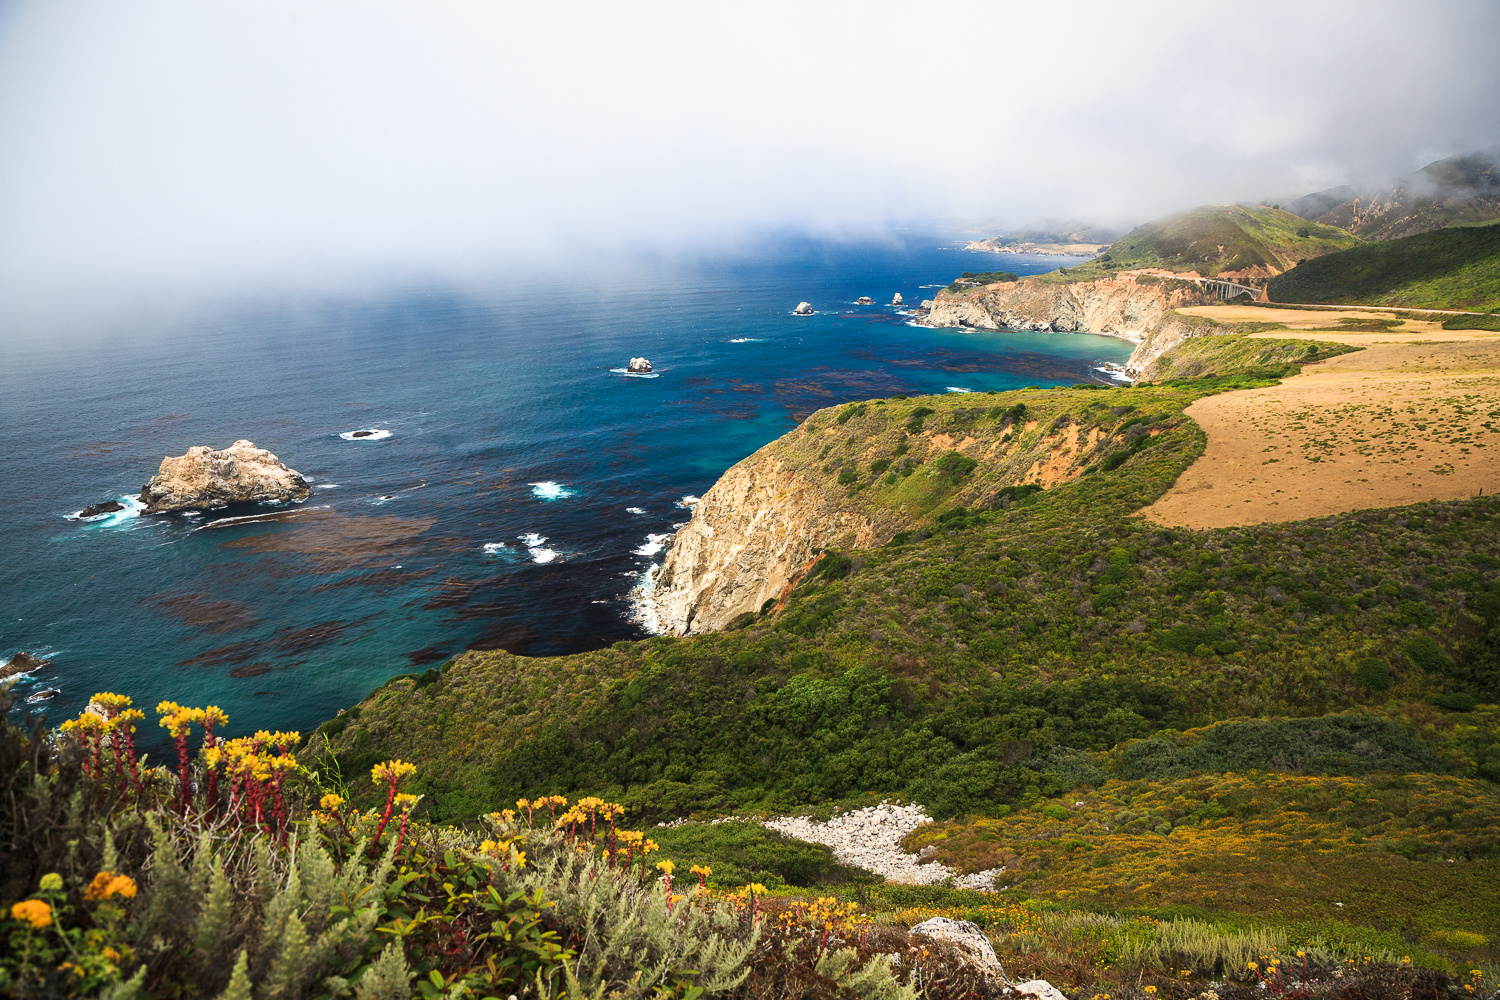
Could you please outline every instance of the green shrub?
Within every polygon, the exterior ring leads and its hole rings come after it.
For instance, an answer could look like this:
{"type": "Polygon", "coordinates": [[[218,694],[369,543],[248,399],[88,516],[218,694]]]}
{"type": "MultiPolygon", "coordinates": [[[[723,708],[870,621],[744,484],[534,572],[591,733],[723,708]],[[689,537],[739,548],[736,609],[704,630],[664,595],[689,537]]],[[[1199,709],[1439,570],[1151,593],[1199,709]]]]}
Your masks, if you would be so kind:
{"type": "Polygon", "coordinates": [[[891,466],[893,459],[889,458],[883,458],[874,461],[871,465],[871,472],[872,476],[878,476],[883,473],[891,466]]]}
{"type": "Polygon", "coordinates": [[[906,428],[907,434],[918,434],[923,430],[924,422],[926,417],[936,412],[933,408],[926,406],[918,406],[910,412],[906,428]]]}
{"type": "Polygon", "coordinates": [[[948,451],[942,455],[931,464],[940,477],[955,482],[959,481],[971,474],[978,464],[977,460],[964,455],[956,451],[948,451]]]}
{"type": "Polygon", "coordinates": [[[837,481],[841,485],[848,485],[856,482],[860,476],[855,468],[846,468],[840,471],[837,481]]]}
{"type": "Polygon", "coordinates": [[[711,823],[688,823],[675,827],[656,829],[651,835],[660,846],[663,857],[673,859],[683,873],[692,863],[712,867],[709,885],[723,889],[735,889],[755,881],[773,889],[879,883],[880,877],[857,867],[839,863],[828,847],[791,838],[751,821],[727,821],[711,823]]]}
{"type": "Polygon", "coordinates": [[[1427,635],[1415,635],[1404,640],[1401,645],[1402,652],[1417,666],[1424,670],[1434,674],[1444,672],[1451,662],[1436,641],[1427,635]]]}
{"type": "Polygon", "coordinates": [[[1452,711],[1461,712],[1471,712],[1478,704],[1477,698],[1465,692],[1449,692],[1434,698],[1433,703],[1439,707],[1452,711]]]}
{"type": "Polygon", "coordinates": [[[1371,658],[1365,658],[1358,661],[1356,669],[1356,678],[1362,686],[1371,691],[1377,693],[1385,691],[1390,687],[1391,681],[1389,668],[1385,662],[1371,658]]]}
{"type": "Polygon", "coordinates": [[[1206,729],[1198,742],[1183,748],[1158,737],[1126,744],[1120,752],[1121,774],[1124,778],[1159,780],[1186,777],[1193,774],[1269,770],[1304,774],[1357,775],[1375,771],[1438,772],[1442,765],[1430,747],[1389,720],[1359,713],[1313,718],[1224,722],[1206,729]]]}

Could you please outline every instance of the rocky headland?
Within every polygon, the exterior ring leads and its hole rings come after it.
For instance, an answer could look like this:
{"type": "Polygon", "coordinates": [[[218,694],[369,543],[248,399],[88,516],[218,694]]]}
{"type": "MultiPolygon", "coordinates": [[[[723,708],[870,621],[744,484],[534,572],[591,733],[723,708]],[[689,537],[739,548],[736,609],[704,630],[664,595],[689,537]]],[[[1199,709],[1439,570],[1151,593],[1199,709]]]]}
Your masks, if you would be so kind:
{"type": "Polygon", "coordinates": [[[1212,301],[1203,290],[1192,282],[1144,274],[1126,273],[1090,281],[1068,282],[1030,278],[955,291],[944,290],[928,303],[922,321],[933,327],[991,330],[1007,329],[1104,334],[1140,342],[1170,310],[1212,301]]]}
{"type": "Polygon", "coordinates": [[[1068,402],[1058,394],[1039,389],[1001,412],[955,395],[862,403],[818,411],[792,432],[768,444],[727,471],[696,505],[691,521],[675,534],[648,598],[662,628],[677,635],[721,630],[739,617],[785,600],[826,550],[882,546],[903,530],[925,530],[940,510],[961,506],[1004,506],[1008,491],[1029,485],[1047,487],[1076,478],[1114,440],[1104,426],[1088,426],[1054,410],[1068,402]]]}
{"type": "Polygon", "coordinates": [[[247,440],[237,440],[228,448],[217,451],[207,446],[192,446],[184,455],[164,458],[157,474],[144,487],[139,498],[150,514],[220,507],[235,503],[304,500],[312,494],[302,475],[289,468],[273,454],[247,440]]]}

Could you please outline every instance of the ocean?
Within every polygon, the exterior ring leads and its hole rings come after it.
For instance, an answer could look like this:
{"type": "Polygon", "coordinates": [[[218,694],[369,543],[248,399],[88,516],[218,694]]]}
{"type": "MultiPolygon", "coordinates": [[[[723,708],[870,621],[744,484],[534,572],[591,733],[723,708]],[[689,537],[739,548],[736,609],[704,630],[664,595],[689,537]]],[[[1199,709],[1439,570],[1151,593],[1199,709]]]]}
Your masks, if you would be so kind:
{"type": "Polygon", "coordinates": [[[0,588],[0,663],[21,649],[49,659],[21,688],[56,722],[78,712],[96,690],[128,694],[149,713],[142,743],[162,746],[151,710],[160,699],[224,708],[231,736],[260,729],[308,730],[394,675],[428,668],[469,647],[537,656],[581,651],[644,635],[628,596],[696,500],[725,469],[820,408],[853,399],[1102,380],[1092,365],[1126,360],[1131,344],[1094,335],[926,330],[888,304],[896,291],[912,306],[964,271],[1046,272],[1067,260],[967,252],[956,234],[910,235],[873,244],[769,239],[737,252],[537,279],[509,288],[497,279],[480,292],[437,285],[360,296],[238,300],[89,329],[87,337],[7,337],[0,344],[0,457],[8,499],[0,588]],[[163,458],[201,443],[222,449],[241,437],[271,451],[309,480],[315,495],[303,504],[151,517],[128,510],[84,523],[69,518],[89,503],[135,496],[163,458]],[[623,372],[633,356],[651,360],[652,378],[623,372]],[[816,315],[791,314],[806,299],[816,315]]]}

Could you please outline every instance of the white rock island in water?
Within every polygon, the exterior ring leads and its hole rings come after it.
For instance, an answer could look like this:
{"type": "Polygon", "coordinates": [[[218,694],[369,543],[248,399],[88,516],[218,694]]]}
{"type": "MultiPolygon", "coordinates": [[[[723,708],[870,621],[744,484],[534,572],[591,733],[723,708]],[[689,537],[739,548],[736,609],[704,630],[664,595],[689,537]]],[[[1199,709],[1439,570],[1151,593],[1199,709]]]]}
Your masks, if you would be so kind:
{"type": "Polygon", "coordinates": [[[634,374],[645,374],[653,372],[653,367],[650,361],[642,357],[631,358],[627,367],[628,372],[634,374]]]}
{"type": "Polygon", "coordinates": [[[814,311],[810,303],[806,301],[801,301],[794,310],[794,315],[812,315],[814,311]]]}
{"type": "Polygon", "coordinates": [[[228,448],[218,452],[207,446],[191,446],[183,456],[163,458],[157,475],[145,485],[139,498],[151,513],[220,507],[233,503],[297,500],[307,499],[312,493],[304,479],[266,450],[257,448],[249,440],[238,440],[228,448]]]}

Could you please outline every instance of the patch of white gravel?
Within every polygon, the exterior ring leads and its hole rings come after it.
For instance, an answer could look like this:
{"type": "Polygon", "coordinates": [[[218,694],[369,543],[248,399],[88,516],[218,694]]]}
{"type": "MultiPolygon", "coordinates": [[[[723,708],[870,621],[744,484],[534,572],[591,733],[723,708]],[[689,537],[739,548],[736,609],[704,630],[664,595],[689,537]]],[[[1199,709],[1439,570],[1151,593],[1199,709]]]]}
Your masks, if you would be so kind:
{"type": "Polygon", "coordinates": [[[951,878],[955,887],[988,891],[995,889],[995,879],[1005,868],[996,868],[969,875],[960,875],[938,862],[919,863],[919,856],[903,850],[899,842],[910,832],[933,820],[919,805],[882,804],[838,815],[823,823],[801,817],[784,817],[761,821],[769,828],[795,838],[828,846],[839,861],[868,869],[894,882],[921,885],[932,884],[951,878]]]}

